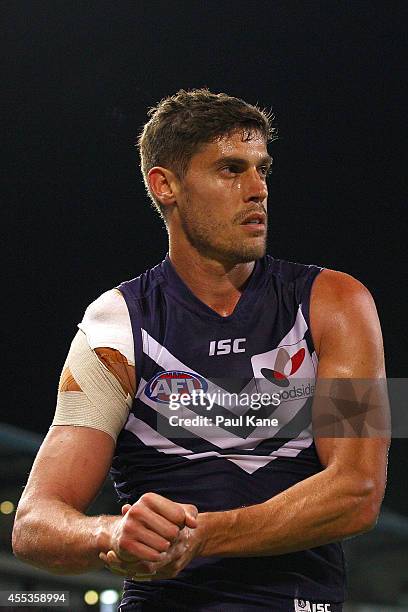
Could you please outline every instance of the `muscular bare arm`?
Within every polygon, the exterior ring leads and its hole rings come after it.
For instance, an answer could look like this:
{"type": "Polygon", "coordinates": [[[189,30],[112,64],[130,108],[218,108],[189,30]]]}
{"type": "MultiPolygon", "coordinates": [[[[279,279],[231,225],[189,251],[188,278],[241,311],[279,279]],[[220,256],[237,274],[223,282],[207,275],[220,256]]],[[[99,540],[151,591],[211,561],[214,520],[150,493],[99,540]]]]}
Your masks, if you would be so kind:
{"type": "MultiPolygon", "coordinates": [[[[51,428],[37,456],[17,511],[13,533],[13,551],[20,559],[55,573],[80,573],[103,566],[98,553],[112,549],[123,560],[131,561],[134,571],[142,574],[152,572],[152,565],[162,559],[160,553],[171,549],[171,544],[179,539],[179,535],[184,526],[195,527],[195,508],[182,506],[153,493],[146,494],[129,508],[125,516],[104,516],[88,517],[84,513],[102,485],[110,467],[115,445],[113,438],[105,432],[90,427],[64,425],[51,428]]],[[[118,351],[107,348],[95,349],[100,359],[117,378],[127,393],[135,392],[135,370],[118,351]]],[[[67,367],[61,376],[60,392],[82,392],[80,388],[67,367]]]]}
{"type": "Polygon", "coordinates": [[[114,447],[113,439],[104,432],[84,427],[58,426],[50,430],[36,458],[28,481],[18,507],[13,534],[13,548],[16,555],[23,560],[56,573],[78,573],[101,566],[98,554],[100,547],[105,548],[110,544],[110,533],[118,518],[113,516],[87,517],[83,513],[102,485],[109,469],[114,447]]]}
{"type": "MultiPolygon", "coordinates": [[[[200,514],[197,537],[202,536],[197,551],[204,556],[219,555],[230,556],[275,555],[318,546],[369,530],[376,522],[385,488],[387,455],[389,444],[389,437],[361,437],[325,438],[316,438],[316,445],[324,470],[317,474],[298,483],[265,503],[232,511],[200,514]]],[[[368,291],[352,277],[332,271],[323,271],[315,281],[311,303],[311,323],[314,340],[319,356],[318,378],[376,379],[385,377],[381,332],[374,303],[368,291]]]]}

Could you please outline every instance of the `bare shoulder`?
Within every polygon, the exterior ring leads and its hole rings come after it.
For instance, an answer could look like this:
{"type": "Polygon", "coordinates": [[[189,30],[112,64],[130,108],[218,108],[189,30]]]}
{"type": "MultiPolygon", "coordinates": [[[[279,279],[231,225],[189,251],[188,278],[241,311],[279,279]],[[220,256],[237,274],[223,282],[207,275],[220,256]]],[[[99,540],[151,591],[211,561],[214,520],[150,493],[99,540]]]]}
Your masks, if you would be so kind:
{"type": "Polygon", "coordinates": [[[370,303],[374,303],[371,293],[365,285],[352,276],[346,273],[329,269],[324,269],[317,277],[313,285],[311,300],[313,302],[318,302],[320,306],[325,306],[328,308],[345,308],[370,303]]]}
{"type": "Polygon", "coordinates": [[[376,307],[370,291],[359,281],[350,275],[345,273],[332,270],[323,270],[315,280],[312,290],[310,308],[311,330],[317,352],[320,357],[326,348],[332,352],[341,351],[341,346],[347,346],[350,353],[364,346],[382,353],[382,335],[376,307]]]}
{"type": "Polygon", "coordinates": [[[332,326],[334,321],[347,320],[356,317],[377,315],[375,304],[372,295],[366,286],[351,275],[338,271],[326,269],[321,272],[317,277],[312,288],[310,308],[313,321],[312,325],[321,327],[330,324],[332,326]]]}

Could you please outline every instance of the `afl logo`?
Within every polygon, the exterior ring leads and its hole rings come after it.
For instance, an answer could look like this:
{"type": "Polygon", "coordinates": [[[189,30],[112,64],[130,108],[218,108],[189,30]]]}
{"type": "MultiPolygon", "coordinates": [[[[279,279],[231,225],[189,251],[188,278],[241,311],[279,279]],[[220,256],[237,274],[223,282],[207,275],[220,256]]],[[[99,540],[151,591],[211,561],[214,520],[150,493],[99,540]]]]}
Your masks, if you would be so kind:
{"type": "Polygon", "coordinates": [[[193,391],[197,391],[201,390],[205,393],[207,391],[208,385],[205,379],[199,375],[188,372],[176,370],[161,372],[154,376],[147,384],[145,388],[145,394],[154,401],[165,404],[169,403],[171,394],[178,394],[176,395],[186,394],[190,395],[193,391]]]}

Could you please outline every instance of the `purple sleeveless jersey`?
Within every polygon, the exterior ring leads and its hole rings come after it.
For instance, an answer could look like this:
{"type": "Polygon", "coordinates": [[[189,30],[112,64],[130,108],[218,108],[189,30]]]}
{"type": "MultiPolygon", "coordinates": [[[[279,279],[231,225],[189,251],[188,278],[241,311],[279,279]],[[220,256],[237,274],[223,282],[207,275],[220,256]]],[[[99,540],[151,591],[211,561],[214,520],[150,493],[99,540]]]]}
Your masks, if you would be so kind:
{"type": "MultiPolygon", "coordinates": [[[[300,481],[322,470],[311,433],[311,407],[317,360],[310,332],[309,309],[311,287],[321,268],[282,261],[266,256],[257,262],[233,313],[227,317],[222,317],[195,297],[177,274],[167,256],[162,263],[118,287],[126,300],[133,331],[138,386],[129,417],[118,439],[111,472],[121,503],[134,503],[144,492],[153,491],[177,502],[195,504],[200,511],[221,511],[261,503],[300,481]],[[179,403],[183,395],[185,406],[179,403]]],[[[335,543],[308,550],[271,557],[225,558],[216,557],[196,559],[174,579],[148,582],[126,581],[120,609],[221,610],[226,604],[243,610],[258,606],[271,610],[274,596],[340,602],[344,600],[344,564],[341,544],[335,543]]]]}

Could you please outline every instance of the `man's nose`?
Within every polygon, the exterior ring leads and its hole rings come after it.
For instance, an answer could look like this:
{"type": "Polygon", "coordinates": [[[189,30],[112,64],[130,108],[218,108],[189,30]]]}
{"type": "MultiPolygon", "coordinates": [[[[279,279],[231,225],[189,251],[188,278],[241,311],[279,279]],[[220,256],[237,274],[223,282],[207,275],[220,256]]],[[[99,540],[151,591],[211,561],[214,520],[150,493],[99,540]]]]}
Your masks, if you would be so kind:
{"type": "Polygon", "coordinates": [[[266,182],[264,177],[260,175],[258,169],[255,169],[248,172],[246,184],[245,189],[245,202],[251,202],[262,203],[266,199],[268,195],[268,191],[266,182]]]}

